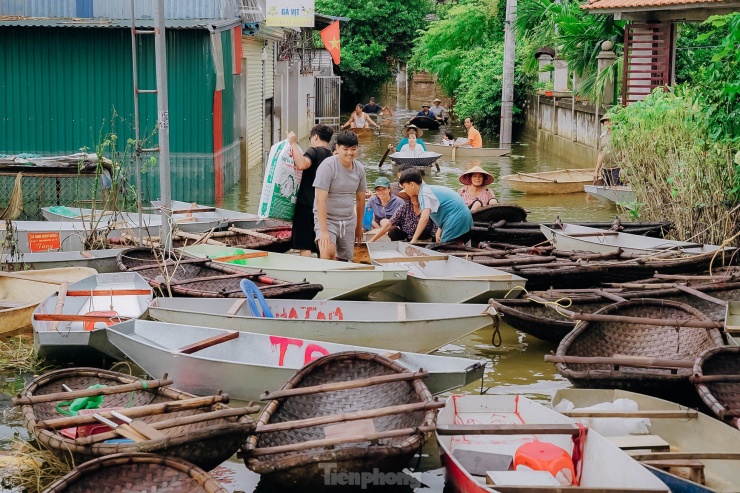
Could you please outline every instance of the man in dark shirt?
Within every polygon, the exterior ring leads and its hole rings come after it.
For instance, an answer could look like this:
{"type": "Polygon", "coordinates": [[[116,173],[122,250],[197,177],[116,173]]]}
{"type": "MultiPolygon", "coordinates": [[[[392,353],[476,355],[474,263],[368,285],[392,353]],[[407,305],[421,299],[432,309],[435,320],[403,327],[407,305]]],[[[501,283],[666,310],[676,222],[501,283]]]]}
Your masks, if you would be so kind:
{"type": "Polygon", "coordinates": [[[422,111],[418,112],[416,116],[422,116],[427,117],[433,119],[435,119],[435,115],[431,112],[430,111],[430,107],[429,103],[424,103],[422,106],[422,111]]]}
{"type": "Polygon", "coordinates": [[[294,215],[292,233],[293,248],[298,249],[301,256],[311,256],[313,252],[317,252],[315,237],[314,218],[313,209],[315,198],[315,190],[313,185],[319,165],[326,159],[332,155],[329,145],[334,132],[332,128],[326,125],[318,124],[311,129],[309,140],[311,147],[301,156],[296,136],[293,132],[289,132],[288,137],[293,153],[294,167],[302,171],[302,177],[296,198],[297,198],[294,215]]]}
{"type": "Polygon", "coordinates": [[[378,114],[383,109],[380,105],[376,104],[375,99],[374,97],[371,97],[369,103],[364,105],[363,108],[363,112],[369,114],[378,114]]]}

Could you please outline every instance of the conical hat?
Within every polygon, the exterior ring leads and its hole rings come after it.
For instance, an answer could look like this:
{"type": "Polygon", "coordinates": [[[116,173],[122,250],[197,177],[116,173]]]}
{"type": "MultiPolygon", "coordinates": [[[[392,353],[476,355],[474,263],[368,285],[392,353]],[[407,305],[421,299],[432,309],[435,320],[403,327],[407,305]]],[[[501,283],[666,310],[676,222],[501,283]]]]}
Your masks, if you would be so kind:
{"type": "Polygon", "coordinates": [[[484,176],[483,187],[493,183],[494,179],[493,175],[484,170],[481,166],[476,165],[468,170],[459,177],[460,183],[464,185],[471,185],[471,178],[474,173],[479,173],[484,176]]]}

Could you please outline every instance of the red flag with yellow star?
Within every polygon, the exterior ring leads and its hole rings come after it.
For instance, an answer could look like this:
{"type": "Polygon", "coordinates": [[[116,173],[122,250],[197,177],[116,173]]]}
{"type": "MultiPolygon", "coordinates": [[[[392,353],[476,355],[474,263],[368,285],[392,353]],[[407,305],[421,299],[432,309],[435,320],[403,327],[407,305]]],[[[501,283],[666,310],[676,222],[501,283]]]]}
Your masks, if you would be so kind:
{"type": "Polygon", "coordinates": [[[334,64],[339,65],[340,61],[340,40],[339,21],[335,20],[331,25],[320,31],[320,35],[325,47],[331,54],[334,64]]]}

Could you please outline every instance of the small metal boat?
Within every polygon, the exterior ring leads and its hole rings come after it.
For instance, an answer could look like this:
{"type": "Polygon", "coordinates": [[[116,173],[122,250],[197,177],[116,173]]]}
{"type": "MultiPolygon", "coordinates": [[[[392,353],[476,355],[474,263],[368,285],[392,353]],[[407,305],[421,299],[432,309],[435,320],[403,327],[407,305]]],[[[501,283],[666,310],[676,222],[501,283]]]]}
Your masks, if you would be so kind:
{"type": "Polygon", "coordinates": [[[584,190],[584,185],[589,184],[593,181],[593,169],[566,169],[533,173],[526,173],[520,172],[515,174],[502,176],[501,180],[507,183],[510,188],[528,194],[559,194],[582,193],[584,190]]]}

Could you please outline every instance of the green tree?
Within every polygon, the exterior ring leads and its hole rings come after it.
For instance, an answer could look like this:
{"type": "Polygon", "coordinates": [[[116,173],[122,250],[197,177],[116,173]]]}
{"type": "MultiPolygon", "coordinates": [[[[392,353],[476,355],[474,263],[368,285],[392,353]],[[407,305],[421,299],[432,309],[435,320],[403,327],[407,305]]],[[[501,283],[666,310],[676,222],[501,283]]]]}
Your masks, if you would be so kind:
{"type": "Polygon", "coordinates": [[[393,78],[397,61],[407,59],[410,55],[416,33],[427,24],[426,17],[432,10],[432,3],[428,0],[316,0],[316,10],[324,14],[347,17],[351,20],[341,24],[341,61],[338,72],[343,78],[342,92],[343,98],[347,105],[353,105],[374,92],[383,84],[393,78]]]}

